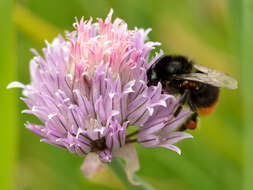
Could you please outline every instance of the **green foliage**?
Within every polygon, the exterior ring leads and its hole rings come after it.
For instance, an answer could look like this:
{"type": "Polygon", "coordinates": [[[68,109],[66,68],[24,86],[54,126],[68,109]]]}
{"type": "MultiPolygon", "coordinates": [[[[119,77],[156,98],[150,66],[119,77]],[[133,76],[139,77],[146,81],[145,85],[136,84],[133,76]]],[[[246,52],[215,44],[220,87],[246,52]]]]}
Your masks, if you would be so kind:
{"type": "Polygon", "coordinates": [[[243,84],[242,88],[243,102],[244,124],[245,130],[245,140],[244,138],[245,146],[245,160],[244,158],[245,164],[245,176],[244,180],[245,180],[244,186],[246,190],[249,190],[253,188],[253,180],[252,182],[253,174],[252,168],[253,154],[252,147],[253,143],[252,138],[253,140],[253,123],[251,113],[253,106],[252,91],[253,93],[253,85],[249,84],[252,79],[252,75],[253,65],[252,66],[253,56],[252,52],[253,46],[253,39],[251,36],[253,32],[253,1],[249,0],[244,0],[243,2],[242,11],[243,9],[242,16],[241,39],[241,46],[242,52],[241,50],[242,66],[242,78],[243,84]]]}

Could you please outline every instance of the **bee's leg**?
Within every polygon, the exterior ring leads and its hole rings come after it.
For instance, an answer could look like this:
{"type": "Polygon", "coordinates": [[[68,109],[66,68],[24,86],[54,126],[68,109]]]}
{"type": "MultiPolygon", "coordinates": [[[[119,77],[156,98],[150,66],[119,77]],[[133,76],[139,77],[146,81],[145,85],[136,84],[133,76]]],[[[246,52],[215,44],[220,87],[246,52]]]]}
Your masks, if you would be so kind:
{"type": "Polygon", "coordinates": [[[178,106],[175,111],[173,115],[173,117],[177,117],[178,115],[181,111],[183,107],[183,105],[187,103],[188,102],[189,102],[190,95],[190,91],[189,90],[185,90],[185,91],[180,97],[179,101],[178,106]]]}
{"type": "Polygon", "coordinates": [[[176,107],[174,112],[173,114],[168,120],[164,121],[164,124],[168,124],[171,120],[178,116],[178,115],[181,111],[183,107],[183,105],[187,103],[189,101],[190,97],[190,92],[189,90],[185,90],[185,91],[180,97],[177,107],[176,107]]]}
{"type": "Polygon", "coordinates": [[[197,126],[197,119],[198,115],[197,110],[195,106],[192,102],[190,99],[188,103],[190,108],[193,112],[193,113],[186,121],[179,129],[179,131],[183,131],[187,129],[191,129],[192,130],[196,128],[197,126]]]}
{"type": "Polygon", "coordinates": [[[187,129],[191,129],[192,130],[196,128],[197,126],[197,121],[198,113],[196,112],[194,112],[186,121],[178,130],[179,131],[183,131],[187,129]]]}
{"type": "Polygon", "coordinates": [[[197,127],[197,123],[198,113],[196,112],[194,112],[192,115],[191,119],[188,123],[187,121],[186,128],[189,129],[193,130],[197,127]]]}
{"type": "Polygon", "coordinates": [[[192,100],[189,100],[188,103],[189,106],[192,111],[197,113],[197,109],[195,105],[193,104],[192,100]]]}

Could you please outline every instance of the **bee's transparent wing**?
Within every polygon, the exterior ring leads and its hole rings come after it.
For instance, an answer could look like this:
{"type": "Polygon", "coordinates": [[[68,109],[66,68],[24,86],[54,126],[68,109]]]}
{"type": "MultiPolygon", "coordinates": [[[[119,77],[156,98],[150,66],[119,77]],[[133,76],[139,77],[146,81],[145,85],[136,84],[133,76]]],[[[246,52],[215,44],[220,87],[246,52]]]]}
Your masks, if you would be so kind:
{"type": "Polygon", "coordinates": [[[196,81],[209,84],[220,88],[235,89],[236,89],[238,85],[237,80],[234,79],[234,78],[223,72],[200,65],[194,64],[194,66],[195,68],[204,73],[193,73],[177,75],[176,78],[180,79],[184,79],[194,81],[196,81]]]}
{"type": "Polygon", "coordinates": [[[210,68],[202,65],[194,64],[193,66],[195,69],[204,73],[214,73],[219,72],[225,74],[223,72],[210,68]]]}

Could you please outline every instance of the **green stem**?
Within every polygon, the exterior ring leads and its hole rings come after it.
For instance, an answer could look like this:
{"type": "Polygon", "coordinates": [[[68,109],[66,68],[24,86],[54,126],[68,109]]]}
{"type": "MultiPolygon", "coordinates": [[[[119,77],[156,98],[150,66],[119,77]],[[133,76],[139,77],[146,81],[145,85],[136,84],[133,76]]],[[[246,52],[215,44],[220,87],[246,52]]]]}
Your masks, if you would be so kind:
{"type": "Polygon", "coordinates": [[[1,43],[0,48],[0,92],[1,108],[0,112],[1,128],[0,139],[1,149],[0,166],[1,170],[0,177],[0,190],[13,189],[16,165],[17,146],[17,120],[18,122],[17,113],[17,93],[14,91],[6,90],[7,84],[16,79],[16,68],[17,68],[15,60],[15,37],[14,28],[12,20],[12,15],[14,0],[0,0],[0,24],[1,22],[0,39],[1,43]]]}
{"type": "Polygon", "coordinates": [[[127,139],[133,136],[138,134],[139,130],[137,130],[127,135],[126,138],[127,139]]]}
{"type": "Polygon", "coordinates": [[[152,187],[139,177],[136,175],[134,175],[134,180],[139,183],[141,184],[137,186],[130,183],[127,178],[125,171],[125,169],[124,165],[120,159],[116,158],[114,158],[111,163],[108,164],[110,169],[113,171],[113,172],[120,180],[129,190],[154,190],[154,188],[152,187]]]}

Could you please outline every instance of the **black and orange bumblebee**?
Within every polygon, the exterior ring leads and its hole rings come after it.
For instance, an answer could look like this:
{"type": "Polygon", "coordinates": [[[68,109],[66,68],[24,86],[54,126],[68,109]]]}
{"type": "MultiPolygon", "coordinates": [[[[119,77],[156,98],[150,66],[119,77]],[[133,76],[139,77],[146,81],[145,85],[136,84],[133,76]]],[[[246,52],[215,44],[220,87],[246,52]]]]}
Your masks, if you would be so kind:
{"type": "Polygon", "coordinates": [[[148,86],[157,85],[159,81],[162,85],[163,91],[170,94],[180,94],[179,103],[174,112],[173,117],[176,117],[180,112],[186,103],[193,112],[187,120],[179,129],[181,131],[188,129],[195,129],[197,125],[197,119],[198,115],[207,115],[211,113],[215,108],[218,102],[219,96],[219,88],[236,89],[237,87],[237,81],[233,78],[227,74],[201,65],[196,64],[191,60],[184,56],[178,55],[163,55],[155,61],[155,62],[147,71],[148,86]]]}

